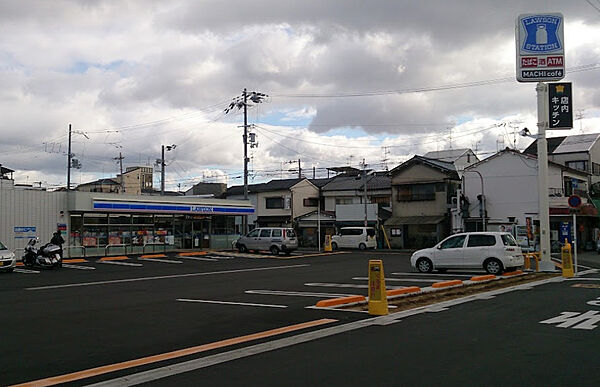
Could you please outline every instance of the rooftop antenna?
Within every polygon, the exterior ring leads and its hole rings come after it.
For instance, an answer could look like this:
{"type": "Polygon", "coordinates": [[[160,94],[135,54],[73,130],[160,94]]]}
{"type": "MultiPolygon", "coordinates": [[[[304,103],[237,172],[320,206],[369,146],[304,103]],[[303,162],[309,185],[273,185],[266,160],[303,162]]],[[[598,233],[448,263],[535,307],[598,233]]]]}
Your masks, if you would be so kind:
{"type": "Polygon", "coordinates": [[[582,134],[584,133],[582,127],[582,122],[584,117],[584,113],[585,109],[577,109],[576,119],[579,120],[580,132],[582,134]]]}

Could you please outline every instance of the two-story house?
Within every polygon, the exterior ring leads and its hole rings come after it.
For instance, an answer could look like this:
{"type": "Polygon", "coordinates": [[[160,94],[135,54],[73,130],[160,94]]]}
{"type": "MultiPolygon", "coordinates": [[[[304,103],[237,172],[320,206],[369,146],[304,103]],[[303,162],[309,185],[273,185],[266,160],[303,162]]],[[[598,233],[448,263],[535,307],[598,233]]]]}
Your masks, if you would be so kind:
{"type": "MultiPolygon", "coordinates": [[[[485,229],[495,231],[504,230],[513,232],[521,241],[527,237],[527,224],[533,225],[530,235],[535,234],[539,220],[537,172],[538,164],[537,157],[507,148],[465,169],[463,179],[463,192],[466,199],[459,201],[463,207],[465,232],[485,229]]],[[[597,211],[593,205],[588,202],[587,187],[588,173],[549,161],[548,166],[549,207],[550,217],[551,240],[557,241],[562,222],[572,221],[567,200],[570,195],[576,194],[582,197],[584,204],[577,216],[579,241],[583,242],[591,241],[594,236],[594,228],[598,227],[597,211]]],[[[532,247],[536,240],[530,240],[532,247]]]]}
{"type": "MultiPolygon", "coordinates": [[[[547,138],[548,153],[548,160],[588,173],[588,184],[591,185],[600,182],[600,133],[587,134],[547,138]]],[[[529,155],[537,156],[537,139],[522,152],[529,155]]]]}
{"type": "Polygon", "coordinates": [[[460,180],[455,167],[453,163],[419,156],[415,156],[391,170],[392,206],[392,217],[385,222],[385,228],[392,248],[417,248],[430,247],[445,237],[450,234],[450,206],[460,184],[460,180]]]}

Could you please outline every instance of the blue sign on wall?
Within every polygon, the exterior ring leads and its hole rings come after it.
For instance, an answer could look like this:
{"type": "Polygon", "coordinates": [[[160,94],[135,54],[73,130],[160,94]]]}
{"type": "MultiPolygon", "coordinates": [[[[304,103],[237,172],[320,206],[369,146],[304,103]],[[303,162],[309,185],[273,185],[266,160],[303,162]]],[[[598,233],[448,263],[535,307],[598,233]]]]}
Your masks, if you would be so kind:
{"type": "Polygon", "coordinates": [[[558,35],[558,30],[562,22],[561,17],[550,15],[533,15],[522,19],[521,21],[525,30],[526,36],[522,44],[522,50],[532,53],[539,53],[541,54],[553,52],[562,49],[562,43],[558,35]]]}
{"type": "Polygon", "coordinates": [[[571,226],[571,222],[561,222],[560,227],[560,236],[559,241],[563,244],[566,238],[570,244],[571,242],[572,244],[571,226]]]}

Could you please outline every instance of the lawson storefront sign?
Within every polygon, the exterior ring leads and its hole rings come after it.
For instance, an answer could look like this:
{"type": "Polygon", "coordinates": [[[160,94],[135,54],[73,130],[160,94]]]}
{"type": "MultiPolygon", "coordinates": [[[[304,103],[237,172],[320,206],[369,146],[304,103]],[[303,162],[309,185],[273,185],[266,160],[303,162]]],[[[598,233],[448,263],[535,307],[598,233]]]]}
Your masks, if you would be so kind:
{"type": "Polygon", "coordinates": [[[194,205],[184,204],[145,203],[141,202],[105,201],[101,201],[93,200],[93,210],[100,211],[138,212],[161,213],[199,214],[212,214],[235,215],[246,215],[254,213],[254,208],[243,207],[221,206],[194,205]]]}

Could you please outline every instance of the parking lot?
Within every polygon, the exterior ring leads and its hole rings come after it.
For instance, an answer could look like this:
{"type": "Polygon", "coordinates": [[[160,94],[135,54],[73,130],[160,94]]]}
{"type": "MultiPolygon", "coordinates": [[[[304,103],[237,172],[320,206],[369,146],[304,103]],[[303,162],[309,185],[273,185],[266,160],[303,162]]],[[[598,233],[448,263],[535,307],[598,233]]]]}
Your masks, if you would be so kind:
{"type": "MultiPolygon", "coordinates": [[[[217,355],[233,348],[244,348],[243,343],[262,343],[304,335],[320,335],[369,325],[373,321],[367,313],[319,309],[313,308],[319,300],[354,295],[368,295],[367,272],[369,259],[383,259],[387,289],[415,286],[425,287],[444,279],[464,279],[484,272],[419,273],[411,272],[408,253],[377,251],[343,251],[332,254],[307,253],[284,256],[214,252],[188,255],[182,254],[108,257],[65,262],[63,268],[56,270],[25,270],[20,267],[13,273],[0,275],[2,293],[1,308],[5,311],[0,318],[0,323],[14,328],[12,334],[3,337],[0,359],[5,364],[2,383],[7,385],[74,373],[98,367],[109,367],[83,380],[80,373],[65,379],[82,385],[132,373],[131,366],[114,366],[131,360],[143,364],[134,370],[149,370],[186,359],[217,355]],[[45,359],[43,365],[37,361],[40,357],[45,359]]],[[[486,301],[493,311],[494,300],[486,301]]]]}

